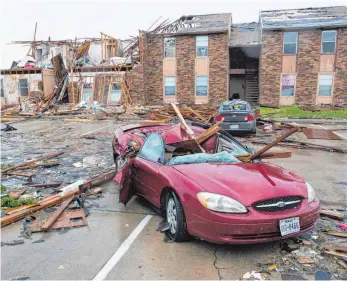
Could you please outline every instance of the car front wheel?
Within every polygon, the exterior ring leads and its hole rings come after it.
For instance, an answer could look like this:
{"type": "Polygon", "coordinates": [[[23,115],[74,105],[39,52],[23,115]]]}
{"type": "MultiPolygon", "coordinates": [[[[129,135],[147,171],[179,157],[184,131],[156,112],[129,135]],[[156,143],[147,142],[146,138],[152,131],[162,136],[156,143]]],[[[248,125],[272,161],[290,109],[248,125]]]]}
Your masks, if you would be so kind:
{"type": "Polygon", "coordinates": [[[170,191],[167,195],[166,202],[166,216],[169,227],[168,233],[171,239],[172,239],[177,242],[181,242],[189,240],[189,233],[188,233],[186,221],[183,208],[180,202],[175,193],[171,192],[170,191]]]}

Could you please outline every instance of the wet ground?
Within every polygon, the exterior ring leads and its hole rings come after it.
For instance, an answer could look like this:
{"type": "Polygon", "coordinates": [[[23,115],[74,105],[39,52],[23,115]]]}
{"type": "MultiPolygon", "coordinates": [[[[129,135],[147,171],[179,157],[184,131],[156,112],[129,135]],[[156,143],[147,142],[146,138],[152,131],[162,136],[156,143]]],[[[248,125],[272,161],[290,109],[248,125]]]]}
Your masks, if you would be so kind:
{"type": "MultiPolygon", "coordinates": [[[[104,185],[105,190],[101,198],[87,201],[90,213],[87,219],[89,226],[62,232],[34,233],[30,239],[25,239],[25,244],[14,246],[5,246],[1,248],[1,279],[16,279],[20,278],[41,279],[93,279],[110,259],[123,248],[125,241],[144,219],[150,219],[132,243],[107,274],[108,279],[240,279],[245,273],[253,270],[258,271],[268,267],[263,264],[277,264],[278,271],[273,271],[265,275],[267,279],[277,280],[286,278],[285,274],[314,280],[316,271],[330,271],[332,279],[346,279],[347,276],[331,258],[317,254],[315,265],[302,266],[287,253],[281,252],[280,242],[248,246],[217,245],[195,239],[186,243],[164,243],[165,235],[155,230],[162,220],[145,201],[135,197],[126,207],[118,203],[119,187],[111,182],[104,185]]],[[[36,169],[37,177],[33,180],[37,182],[62,181],[74,181],[103,171],[113,164],[110,141],[105,133],[113,133],[118,126],[125,123],[111,120],[86,123],[68,122],[61,120],[34,120],[14,124],[18,131],[2,133],[2,163],[16,163],[53,152],[62,150],[67,152],[53,160],[62,163],[56,168],[40,168],[36,169]],[[102,132],[100,139],[84,139],[91,133],[102,132]]],[[[347,155],[329,152],[281,148],[281,150],[292,151],[294,155],[288,159],[270,160],[305,177],[315,189],[318,196],[324,204],[346,209],[347,195],[347,155]]],[[[18,238],[23,222],[18,222],[1,229],[1,240],[5,242],[18,238]]],[[[347,140],[333,142],[339,145],[346,146],[347,140]]],[[[26,182],[18,179],[18,184],[26,182]]]]}

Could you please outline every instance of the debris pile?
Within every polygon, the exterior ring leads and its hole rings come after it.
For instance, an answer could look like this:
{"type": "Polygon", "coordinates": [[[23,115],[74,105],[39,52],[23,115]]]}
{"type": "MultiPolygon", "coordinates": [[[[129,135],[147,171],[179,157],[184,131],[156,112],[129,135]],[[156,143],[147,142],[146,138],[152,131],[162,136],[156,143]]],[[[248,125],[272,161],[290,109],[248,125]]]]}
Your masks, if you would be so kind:
{"type": "MultiPolygon", "coordinates": [[[[341,140],[343,139],[330,129],[317,128],[315,125],[304,125],[291,122],[287,122],[279,121],[272,119],[264,119],[260,117],[257,120],[257,135],[250,136],[246,136],[246,138],[240,139],[242,141],[247,140],[245,141],[255,144],[267,145],[275,140],[278,137],[284,134],[289,130],[293,128],[298,128],[298,132],[302,132],[305,138],[301,138],[295,137],[287,138],[276,144],[278,146],[300,149],[321,150],[330,152],[347,153],[347,148],[340,146],[334,146],[323,144],[308,142],[304,139],[316,139],[337,140],[341,140]]],[[[341,130],[347,130],[346,128],[342,128],[338,129],[334,129],[334,131],[341,130]]]]}
{"type": "MultiPolygon", "coordinates": [[[[191,105],[193,106],[182,105],[179,110],[184,119],[193,121],[197,121],[207,123],[212,122],[216,112],[216,108],[212,108],[202,105],[191,105]]],[[[136,114],[148,119],[163,123],[171,121],[176,115],[176,111],[170,106],[166,106],[164,107],[158,108],[140,107],[136,112],[136,114]]]]}
{"type": "MultiPolygon", "coordinates": [[[[83,226],[87,224],[83,208],[84,202],[88,196],[102,192],[102,189],[98,187],[104,183],[109,181],[114,177],[115,173],[114,169],[111,170],[96,176],[88,180],[81,180],[55,190],[57,194],[45,196],[36,202],[12,208],[6,209],[4,212],[5,216],[1,217],[1,227],[2,227],[22,219],[29,215],[33,222],[29,224],[25,224],[25,230],[30,226],[31,232],[47,231],[51,229],[55,229],[68,228],[78,226],[83,226]],[[47,211],[32,220],[33,216],[36,212],[42,211],[55,206],[61,203],[61,206],[55,210],[53,214],[47,218],[47,211]],[[72,208],[68,208],[75,200],[78,204],[78,207],[72,208]]],[[[31,187],[60,187],[61,184],[36,184],[31,187]]],[[[15,193],[16,197],[19,198],[19,194],[15,193]]],[[[11,196],[10,192],[7,196],[11,196]]],[[[23,193],[27,191],[27,188],[23,193]]]]}
{"type": "Polygon", "coordinates": [[[346,210],[341,212],[330,210],[322,210],[320,219],[319,219],[316,230],[303,233],[296,238],[290,238],[280,242],[280,246],[279,253],[282,255],[266,262],[258,262],[259,270],[254,271],[256,277],[251,273],[246,273],[243,277],[245,280],[253,277],[257,280],[276,279],[291,280],[302,280],[307,278],[308,276],[324,274],[328,279],[314,279],[317,280],[344,279],[346,277],[347,263],[347,224],[340,221],[346,221],[346,210]]]}

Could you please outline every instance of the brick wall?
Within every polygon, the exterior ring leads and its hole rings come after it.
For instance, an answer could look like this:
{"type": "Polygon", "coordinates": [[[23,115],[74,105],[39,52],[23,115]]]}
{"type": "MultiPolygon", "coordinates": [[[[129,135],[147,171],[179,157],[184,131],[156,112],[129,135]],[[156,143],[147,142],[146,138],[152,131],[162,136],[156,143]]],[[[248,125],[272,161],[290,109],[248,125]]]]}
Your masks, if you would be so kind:
{"type": "Polygon", "coordinates": [[[147,34],[144,44],[144,70],[144,79],[145,101],[145,105],[157,105],[163,103],[163,35],[151,35],[147,34]]]}
{"type": "Polygon", "coordinates": [[[176,36],[176,51],[177,73],[176,81],[177,85],[177,101],[180,103],[190,104],[194,104],[195,100],[195,43],[195,36],[185,35],[187,36],[176,36]]]}
{"type": "Polygon", "coordinates": [[[318,77],[320,56],[321,40],[321,30],[307,30],[299,32],[298,50],[297,57],[297,77],[296,81],[295,104],[315,104],[316,100],[317,92],[317,82],[318,77]]]}
{"type": "Polygon", "coordinates": [[[215,106],[219,103],[228,99],[227,90],[228,80],[228,71],[229,59],[228,52],[229,54],[228,39],[228,33],[221,33],[219,34],[210,34],[209,37],[209,105],[215,106]]]}
{"type": "Polygon", "coordinates": [[[335,76],[334,87],[333,100],[333,104],[340,104],[340,100],[343,99],[344,104],[347,104],[347,28],[340,28],[338,31],[337,47],[336,52],[335,76]]]}
{"type": "Polygon", "coordinates": [[[143,66],[144,65],[140,64],[134,67],[130,72],[126,73],[126,81],[128,86],[130,90],[131,97],[134,104],[139,104],[143,105],[145,102],[144,80],[144,75],[143,66]]]}
{"type": "Polygon", "coordinates": [[[260,90],[260,98],[259,100],[260,104],[269,104],[278,105],[280,96],[280,82],[282,69],[282,32],[273,32],[263,31],[262,38],[262,50],[260,60],[260,72],[259,76],[260,90]]]}
{"type": "MultiPolygon", "coordinates": [[[[163,35],[151,35],[140,33],[140,55],[142,63],[127,74],[127,82],[130,88],[132,97],[135,103],[150,105],[158,105],[163,103],[163,35]]],[[[226,34],[209,34],[209,104],[214,105],[222,101],[227,99],[228,60],[228,35],[226,34]]],[[[176,56],[177,70],[176,72],[177,96],[178,103],[195,104],[195,50],[196,46],[195,35],[181,35],[176,37],[176,56]]]]}

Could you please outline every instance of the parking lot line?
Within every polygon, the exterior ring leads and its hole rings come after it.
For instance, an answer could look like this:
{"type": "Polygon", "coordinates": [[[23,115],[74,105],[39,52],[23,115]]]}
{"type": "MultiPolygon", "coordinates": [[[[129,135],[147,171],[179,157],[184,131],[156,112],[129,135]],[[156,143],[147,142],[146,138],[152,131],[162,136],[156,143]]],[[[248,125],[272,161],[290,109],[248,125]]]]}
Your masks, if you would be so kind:
{"type": "Polygon", "coordinates": [[[139,224],[129,236],[124,241],[118,249],[113,255],[106,263],[93,279],[94,280],[104,280],[107,276],[108,274],[114,267],[128,250],[137,237],[141,232],[150,220],[152,217],[152,215],[147,215],[139,224]]]}

